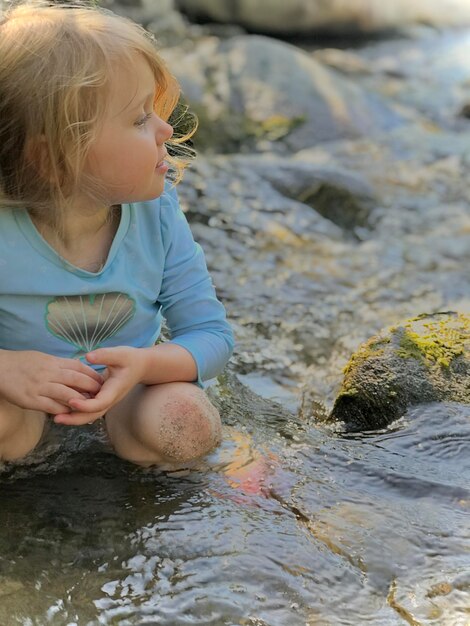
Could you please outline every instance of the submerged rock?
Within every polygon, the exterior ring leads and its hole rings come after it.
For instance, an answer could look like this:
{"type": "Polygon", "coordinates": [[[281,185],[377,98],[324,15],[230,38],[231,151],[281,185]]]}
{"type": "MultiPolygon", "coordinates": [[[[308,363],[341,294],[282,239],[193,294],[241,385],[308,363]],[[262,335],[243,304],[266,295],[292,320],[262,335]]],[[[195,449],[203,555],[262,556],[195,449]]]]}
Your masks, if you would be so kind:
{"type": "Polygon", "coordinates": [[[330,420],[344,422],[348,430],[366,430],[384,427],[403,415],[409,406],[430,402],[446,401],[470,404],[470,315],[446,312],[429,315],[425,314],[405,322],[369,339],[351,358],[345,369],[344,380],[329,417],[330,420]]]}

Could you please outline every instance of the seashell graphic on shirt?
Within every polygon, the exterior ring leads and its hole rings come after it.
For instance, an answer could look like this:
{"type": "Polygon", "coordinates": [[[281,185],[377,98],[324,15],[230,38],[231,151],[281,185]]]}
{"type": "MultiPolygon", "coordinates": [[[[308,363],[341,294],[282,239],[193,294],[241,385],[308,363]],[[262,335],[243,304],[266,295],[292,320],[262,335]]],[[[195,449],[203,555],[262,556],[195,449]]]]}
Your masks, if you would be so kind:
{"type": "Polygon", "coordinates": [[[76,357],[97,348],[106,340],[114,335],[131,320],[135,313],[135,301],[126,294],[118,292],[111,292],[106,294],[62,296],[57,297],[48,303],[46,310],[46,327],[55,336],[73,345],[77,350],[76,357]]]}

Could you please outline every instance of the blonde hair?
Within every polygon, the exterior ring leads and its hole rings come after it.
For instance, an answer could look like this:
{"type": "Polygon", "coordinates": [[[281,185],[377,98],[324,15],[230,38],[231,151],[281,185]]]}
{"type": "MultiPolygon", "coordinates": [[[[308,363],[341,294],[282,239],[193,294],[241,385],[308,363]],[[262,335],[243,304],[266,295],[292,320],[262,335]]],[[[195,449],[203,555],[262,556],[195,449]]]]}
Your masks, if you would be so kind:
{"type": "MultiPolygon", "coordinates": [[[[104,117],[115,63],[130,63],[135,52],[142,54],[154,73],[156,86],[155,111],[165,121],[176,124],[170,117],[177,109],[180,93],[179,85],[158,54],[152,36],[139,25],[109,11],[77,2],[54,4],[38,0],[11,7],[0,21],[0,207],[25,207],[43,220],[59,227],[63,213],[79,192],[101,202],[106,200],[99,181],[84,173],[84,166],[90,146],[104,117]]],[[[185,142],[194,134],[196,123],[191,128],[181,135],[176,132],[168,145],[173,176],[177,183],[194,152],[185,142]]],[[[179,112],[180,120],[186,116],[179,112]]]]}

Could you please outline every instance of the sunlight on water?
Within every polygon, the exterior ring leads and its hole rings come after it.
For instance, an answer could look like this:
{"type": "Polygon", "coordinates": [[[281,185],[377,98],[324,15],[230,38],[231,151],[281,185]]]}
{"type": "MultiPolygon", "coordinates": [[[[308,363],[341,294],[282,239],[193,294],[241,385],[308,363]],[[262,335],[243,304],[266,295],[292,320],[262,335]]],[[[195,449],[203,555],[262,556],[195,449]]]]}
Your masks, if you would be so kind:
{"type": "MultiPolygon", "coordinates": [[[[64,457],[55,452],[46,464],[28,469],[29,475],[9,473],[1,479],[0,624],[7,624],[226,624],[266,624],[270,625],[341,624],[422,624],[465,625],[470,601],[469,554],[470,491],[468,487],[470,448],[470,410],[456,405],[432,405],[416,408],[388,429],[361,435],[334,432],[277,415],[267,400],[243,423],[226,427],[224,444],[193,471],[168,474],[138,469],[119,461],[100,447],[99,437],[88,433],[89,449],[83,459],[84,441],[64,457]]],[[[238,412],[241,404],[249,415],[251,408],[237,390],[236,404],[224,407],[238,412]]]]}

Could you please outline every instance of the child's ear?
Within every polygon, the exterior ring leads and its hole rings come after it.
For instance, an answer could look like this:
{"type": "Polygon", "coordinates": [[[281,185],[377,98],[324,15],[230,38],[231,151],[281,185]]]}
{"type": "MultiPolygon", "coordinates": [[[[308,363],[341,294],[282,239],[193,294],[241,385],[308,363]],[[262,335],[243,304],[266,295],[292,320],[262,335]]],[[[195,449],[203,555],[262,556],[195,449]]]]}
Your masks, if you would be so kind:
{"type": "Polygon", "coordinates": [[[54,182],[56,177],[54,175],[46,139],[43,135],[38,135],[33,138],[27,139],[25,147],[25,156],[26,160],[37,172],[41,178],[50,182],[54,182]]]}

